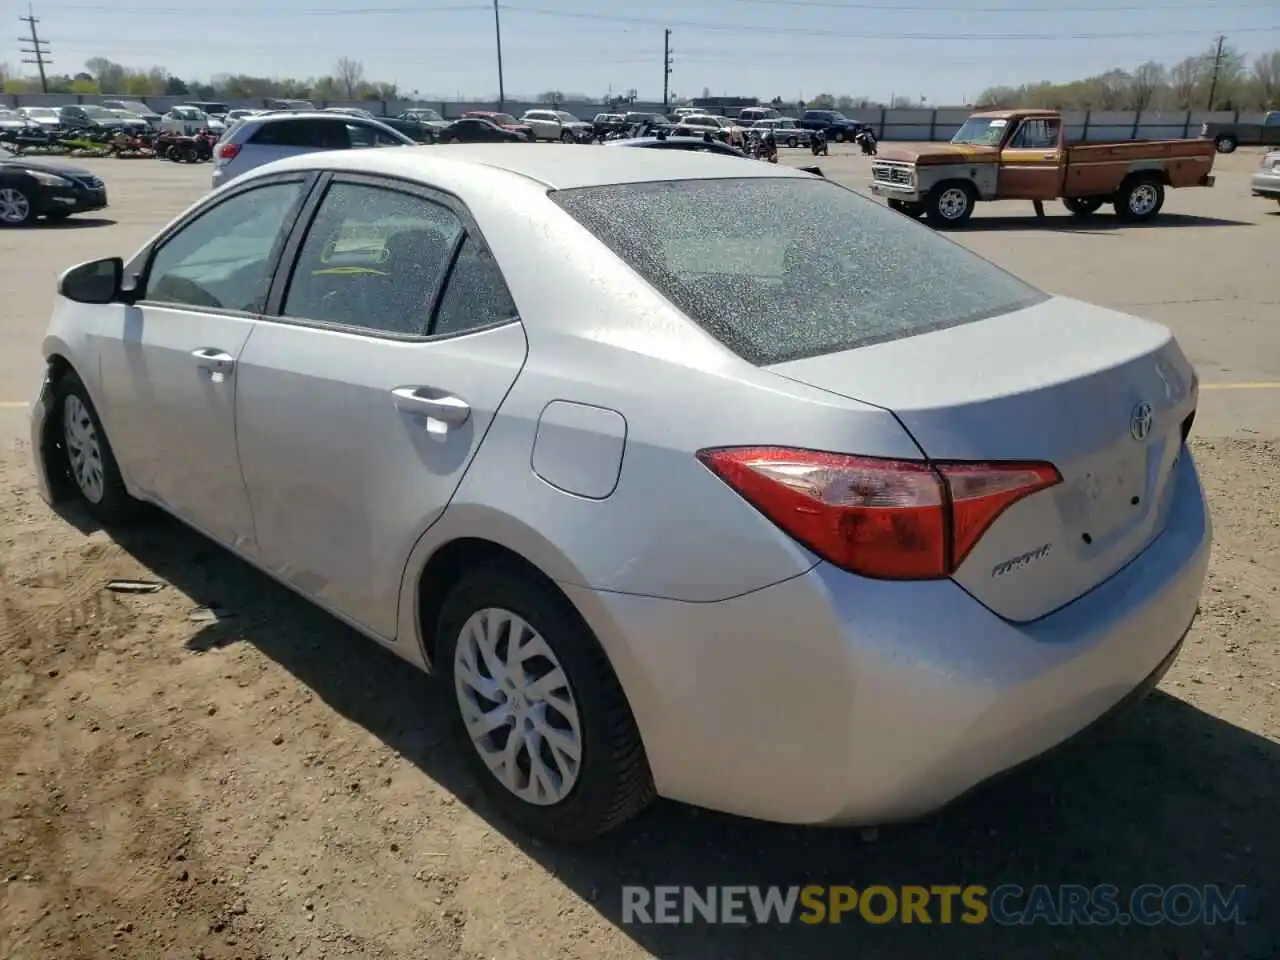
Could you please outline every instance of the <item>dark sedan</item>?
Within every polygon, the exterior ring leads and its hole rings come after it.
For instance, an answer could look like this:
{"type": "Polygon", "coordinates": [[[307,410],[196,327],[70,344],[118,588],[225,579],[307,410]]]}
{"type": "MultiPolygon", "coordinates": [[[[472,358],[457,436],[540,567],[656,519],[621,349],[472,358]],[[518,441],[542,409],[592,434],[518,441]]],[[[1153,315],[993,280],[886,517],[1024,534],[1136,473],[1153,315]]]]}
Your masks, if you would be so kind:
{"type": "Polygon", "coordinates": [[[487,119],[480,117],[465,117],[453,122],[439,133],[439,143],[523,142],[528,142],[528,138],[520,133],[507,129],[487,119]]]}
{"type": "Polygon", "coordinates": [[[417,119],[401,116],[399,117],[380,117],[376,118],[382,123],[403,134],[416,142],[425,144],[436,142],[438,130],[433,125],[417,119]]]}
{"type": "Polygon", "coordinates": [[[50,221],[64,220],[72,214],[104,209],[108,204],[104,182],[87,169],[52,159],[0,161],[0,227],[18,227],[28,225],[41,216],[50,221]]]}

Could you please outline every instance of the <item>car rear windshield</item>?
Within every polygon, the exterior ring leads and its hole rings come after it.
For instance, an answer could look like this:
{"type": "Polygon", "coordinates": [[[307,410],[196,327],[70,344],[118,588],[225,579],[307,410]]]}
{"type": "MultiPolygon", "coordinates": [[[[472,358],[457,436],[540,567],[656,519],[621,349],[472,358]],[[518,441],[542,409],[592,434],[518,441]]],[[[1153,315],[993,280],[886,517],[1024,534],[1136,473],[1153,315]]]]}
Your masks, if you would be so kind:
{"type": "Polygon", "coordinates": [[[917,335],[1020,309],[1046,299],[1046,294],[911,219],[830,181],[805,178],[760,177],[739,179],[704,179],[587,187],[552,192],[551,198],[687,315],[741,357],[757,365],[779,363],[917,335]]]}

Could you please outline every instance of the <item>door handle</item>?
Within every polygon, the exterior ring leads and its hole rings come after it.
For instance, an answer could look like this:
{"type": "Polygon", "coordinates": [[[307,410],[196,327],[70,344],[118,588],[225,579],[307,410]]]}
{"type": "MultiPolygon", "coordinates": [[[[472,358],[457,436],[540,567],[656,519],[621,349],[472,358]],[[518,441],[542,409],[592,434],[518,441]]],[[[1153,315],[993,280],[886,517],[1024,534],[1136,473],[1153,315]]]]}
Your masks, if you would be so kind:
{"type": "Polygon", "coordinates": [[[400,387],[392,390],[395,405],[399,409],[427,417],[429,421],[437,421],[444,425],[460,426],[468,421],[471,412],[469,404],[460,398],[425,387],[400,387]]]}
{"type": "Polygon", "coordinates": [[[218,373],[226,373],[231,371],[235,364],[235,358],[224,351],[213,348],[199,348],[192,351],[192,356],[196,358],[198,366],[203,369],[218,373]]]}
{"type": "Polygon", "coordinates": [[[1051,160],[1056,160],[1058,156],[1056,152],[1052,152],[1044,154],[1044,159],[1051,160]]]}

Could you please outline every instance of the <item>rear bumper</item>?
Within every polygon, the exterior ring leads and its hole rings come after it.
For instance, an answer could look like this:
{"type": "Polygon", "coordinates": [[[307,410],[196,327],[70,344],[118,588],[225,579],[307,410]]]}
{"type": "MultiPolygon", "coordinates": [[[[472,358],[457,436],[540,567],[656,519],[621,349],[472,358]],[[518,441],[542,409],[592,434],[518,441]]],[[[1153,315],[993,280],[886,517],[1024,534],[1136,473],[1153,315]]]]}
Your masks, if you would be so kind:
{"type": "Polygon", "coordinates": [[[902,583],[868,581],[823,564],[789,581],[721,603],[687,603],[566,588],[608,651],[637,718],[659,792],[673,799],[764,820],[808,824],[880,823],[917,816],[942,806],[980,783],[1055,747],[1154,683],[1168,666],[1194,616],[1209,559],[1211,525],[1195,466],[1187,455],[1179,468],[1174,505],[1165,531],[1129,566],[1070,605],[1032,624],[1011,624],[994,615],[952,582],[902,583]]]}

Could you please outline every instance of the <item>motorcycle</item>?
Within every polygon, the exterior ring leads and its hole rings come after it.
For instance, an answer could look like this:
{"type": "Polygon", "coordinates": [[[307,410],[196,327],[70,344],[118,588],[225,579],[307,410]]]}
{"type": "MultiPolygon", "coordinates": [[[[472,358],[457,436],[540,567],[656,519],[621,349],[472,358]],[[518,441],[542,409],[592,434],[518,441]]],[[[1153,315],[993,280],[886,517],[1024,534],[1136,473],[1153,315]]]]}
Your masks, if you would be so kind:
{"type": "Polygon", "coordinates": [[[823,131],[816,131],[811,135],[809,145],[813,156],[829,156],[829,149],[827,140],[823,131]]]}
{"type": "Polygon", "coordinates": [[[749,155],[756,159],[776,164],[778,160],[778,155],[776,141],[772,141],[768,138],[757,134],[752,137],[749,151],[749,155]]]}
{"type": "Polygon", "coordinates": [[[873,133],[868,129],[864,129],[857,134],[855,141],[861,148],[862,154],[872,156],[877,155],[877,142],[873,133]]]}

